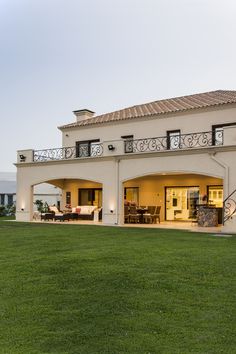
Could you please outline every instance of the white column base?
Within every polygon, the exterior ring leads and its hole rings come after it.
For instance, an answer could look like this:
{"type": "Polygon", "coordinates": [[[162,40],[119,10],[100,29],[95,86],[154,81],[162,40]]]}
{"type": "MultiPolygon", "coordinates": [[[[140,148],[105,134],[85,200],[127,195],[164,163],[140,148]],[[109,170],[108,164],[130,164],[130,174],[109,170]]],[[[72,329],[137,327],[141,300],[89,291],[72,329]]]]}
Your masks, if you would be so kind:
{"type": "Polygon", "coordinates": [[[28,222],[32,220],[31,219],[30,212],[28,211],[17,211],[16,214],[16,221],[24,221],[28,222]]]}

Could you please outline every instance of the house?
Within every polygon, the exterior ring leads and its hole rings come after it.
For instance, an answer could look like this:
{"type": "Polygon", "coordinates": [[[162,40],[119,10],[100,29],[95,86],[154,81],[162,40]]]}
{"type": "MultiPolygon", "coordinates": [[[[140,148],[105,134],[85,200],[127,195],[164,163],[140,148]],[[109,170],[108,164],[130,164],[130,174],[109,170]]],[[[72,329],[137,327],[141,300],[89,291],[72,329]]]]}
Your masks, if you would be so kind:
{"type": "Polygon", "coordinates": [[[236,91],[218,91],[209,92],[168,99],[142,104],[97,116],[91,110],[85,109],[74,111],[75,122],[58,127],[62,134],[62,147],[42,150],[22,150],[17,152],[17,220],[28,221],[32,219],[32,198],[34,185],[46,182],[62,189],[62,205],[94,205],[103,208],[103,224],[120,225],[124,223],[124,204],[128,202],[144,206],[153,205],[161,206],[161,221],[189,221],[196,218],[196,209],[204,204],[206,199],[212,208],[217,209],[221,229],[228,232],[236,231],[235,203],[236,199],[236,91]]]}
{"type": "MultiPolygon", "coordinates": [[[[0,172],[0,205],[9,206],[16,204],[16,172],[0,172]]],[[[33,200],[34,203],[37,199],[45,203],[51,204],[60,205],[61,197],[61,190],[53,185],[45,183],[37,185],[34,189],[33,200]]],[[[36,210],[36,205],[33,206],[34,210],[36,210]]]]}
{"type": "Polygon", "coordinates": [[[16,174],[12,172],[0,172],[0,205],[3,206],[11,206],[15,204],[16,202],[16,174]]]}

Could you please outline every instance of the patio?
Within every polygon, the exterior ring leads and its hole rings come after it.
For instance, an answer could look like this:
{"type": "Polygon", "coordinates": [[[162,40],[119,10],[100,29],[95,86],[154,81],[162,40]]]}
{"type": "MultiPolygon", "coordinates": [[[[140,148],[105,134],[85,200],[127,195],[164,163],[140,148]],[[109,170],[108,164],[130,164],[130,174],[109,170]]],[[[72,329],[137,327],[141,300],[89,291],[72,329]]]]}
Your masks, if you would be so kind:
{"type": "MultiPolygon", "coordinates": [[[[151,224],[141,224],[137,223],[129,224],[118,225],[114,225],[114,227],[131,228],[135,228],[156,229],[172,229],[189,231],[193,232],[212,233],[221,233],[221,226],[215,227],[200,227],[196,224],[191,222],[175,222],[165,221],[161,223],[151,224]]],[[[110,225],[104,225],[101,221],[83,220],[73,220],[62,222],[47,220],[49,221],[43,221],[35,220],[31,222],[34,223],[43,223],[61,225],[81,225],[108,226],[112,226],[110,225]]]]}

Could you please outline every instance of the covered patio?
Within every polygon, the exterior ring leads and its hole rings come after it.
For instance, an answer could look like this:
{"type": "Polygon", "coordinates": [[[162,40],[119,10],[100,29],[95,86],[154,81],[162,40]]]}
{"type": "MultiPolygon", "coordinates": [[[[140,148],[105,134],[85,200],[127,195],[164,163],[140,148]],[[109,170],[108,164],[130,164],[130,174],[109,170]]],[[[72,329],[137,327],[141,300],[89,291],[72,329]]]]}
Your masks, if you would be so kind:
{"type": "Polygon", "coordinates": [[[148,226],[153,225],[158,226],[161,222],[161,227],[190,229],[198,227],[213,227],[220,228],[223,222],[222,218],[223,208],[223,179],[204,175],[189,173],[179,173],[162,173],[143,176],[128,180],[123,183],[124,193],[124,222],[126,225],[133,224],[144,224],[148,226]]]}

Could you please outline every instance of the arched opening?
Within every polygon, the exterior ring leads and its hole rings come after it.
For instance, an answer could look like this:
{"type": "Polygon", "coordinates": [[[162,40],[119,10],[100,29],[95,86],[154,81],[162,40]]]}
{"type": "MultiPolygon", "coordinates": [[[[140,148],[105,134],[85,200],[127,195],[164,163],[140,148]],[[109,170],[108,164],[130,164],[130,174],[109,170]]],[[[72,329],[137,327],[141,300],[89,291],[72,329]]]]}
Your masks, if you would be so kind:
{"type": "MultiPolygon", "coordinates": [[[[101,183],[93,181],[73,178],[63,178],[44,181],[33,186],[33,195],[34,211],[40,211],[41,215],[50,212],[50,210],[58,210],[58,216],[60,211],[60,213],[67,214],[66,220],[95,220],[95,214],[98,221],[102,219],[103,192],[103,187],[101,183]],[[38,204],[37,206],[36,200],[40,200],[43,206],[42,210],[37,210],[38,204]],[[46,192],[50,190],[50,194],[46,192]],[[99,211],[99,215],[97,215],[97,211],[99,211]]],[[[48,219],[52,219],[49,214],[48,219]]],[[[43,219],[47,218],[47,216],[43,219]]]]}
{"type": "MultiPolygon", "coordinates": [[[[123,182],[124,196],[124,223],[136,222],[149,223],[169,222],[173,223],[178,222],[188,222],[192,223],[196,221],[197,217],[197,212],[200,206],[204,205],[210,208],[217,210],[218,217],[217,224],[222,224],[223,190],[223,179],[202,174],[186,173],[161,173],[157,174],[152,174],[134,178],[123,182]],[[156,211],[158,210],[160,218],[142,217],[130,218],[126,215],[129,213],[129,206],[139,206],[139,209],[144,209],[143,214],[150,214],[150,210],[154,210],[154,207],[158,207],[156,211]]],[[[138,214],[142,213],[142,210],[138,210],[138,214]]]]}

